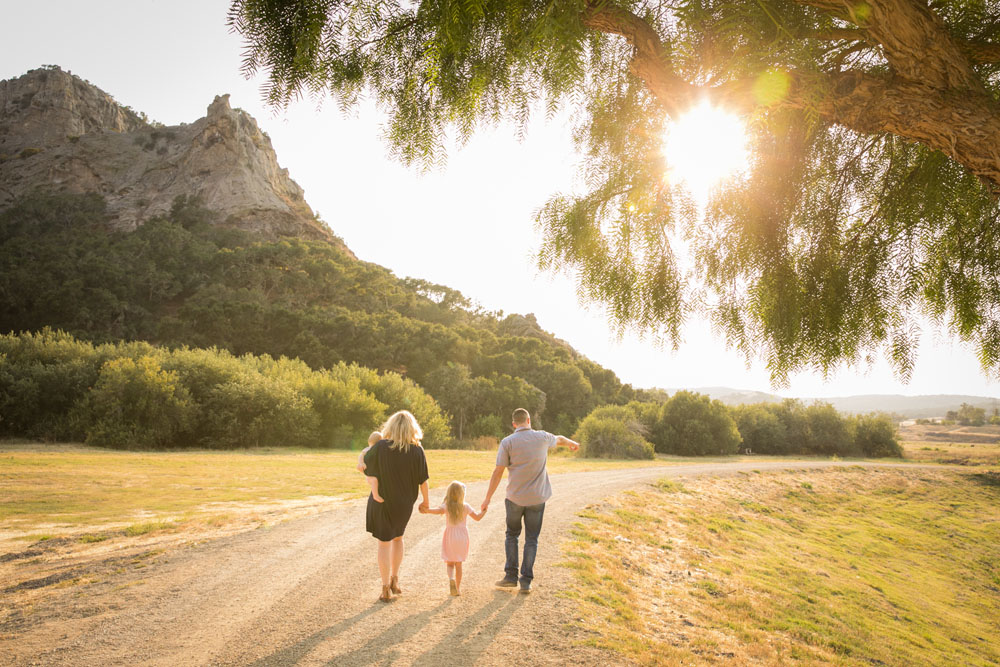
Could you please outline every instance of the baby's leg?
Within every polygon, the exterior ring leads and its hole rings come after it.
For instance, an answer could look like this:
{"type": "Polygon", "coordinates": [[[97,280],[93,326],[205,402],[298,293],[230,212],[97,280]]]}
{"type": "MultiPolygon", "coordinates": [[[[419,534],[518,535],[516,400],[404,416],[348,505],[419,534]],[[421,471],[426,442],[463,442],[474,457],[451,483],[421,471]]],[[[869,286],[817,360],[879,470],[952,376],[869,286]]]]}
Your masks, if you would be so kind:
{"type": "Polygon", "coordinates": [[[456,562],[455,565],[456,574],[455,578],[456,582],[456,586],[460,589],[461,584],[462,580],[462,562],[456,562]]]}

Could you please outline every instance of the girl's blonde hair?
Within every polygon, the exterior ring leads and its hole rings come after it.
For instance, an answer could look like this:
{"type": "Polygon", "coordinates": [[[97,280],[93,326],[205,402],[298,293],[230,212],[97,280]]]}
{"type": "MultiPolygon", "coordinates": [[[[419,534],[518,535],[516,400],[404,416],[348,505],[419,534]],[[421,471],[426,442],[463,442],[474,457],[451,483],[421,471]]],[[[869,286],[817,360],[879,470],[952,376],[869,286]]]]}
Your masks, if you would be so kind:
{"type": "Polygon", "coordinates": [[[390,416],[381,429],[384,438],[393,442],[392,448],[407,452],[411,445],[419,445],[423,435],[422,431],[415,417],[409,411],[401,410],[390,416]]]}
{"type": "Polygon", "coordinates": [[[445,507],[448,515],[455,523],[461,520],[465,502],[466,485],[458,481],[453,481],[447,488],[445,496],[445,507]]]}

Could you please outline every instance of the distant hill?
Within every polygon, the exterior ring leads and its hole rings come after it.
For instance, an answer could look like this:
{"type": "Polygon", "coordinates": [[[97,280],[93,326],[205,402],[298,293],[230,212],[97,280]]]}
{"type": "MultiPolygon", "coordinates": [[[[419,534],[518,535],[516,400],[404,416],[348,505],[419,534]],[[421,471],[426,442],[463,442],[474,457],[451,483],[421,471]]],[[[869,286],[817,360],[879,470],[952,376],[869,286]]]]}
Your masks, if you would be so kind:
{"type": "MultiPolygon", "coordinates": [[[[847,413],[865,413],[875,411],[894,413],[910,418],[943,417],[948,410],[957,410],[964,402],[984,409],[991,415],[995,407],[1000,409],[1000,398],[969,395],[924,395],[910,396],[894,394],[870,394],[816,399],[807,397],[800,399],[808,403],[817,400],[830,403],[838,410],[847,413]]],[[[688,390],[708,395],[729,405],[765,402],[781,402],[785,397],[774,394],[751,390],[715,386],[692,388],[688,390]]],[[[678,389],[668,389],[671,394],[678,389]]]]}

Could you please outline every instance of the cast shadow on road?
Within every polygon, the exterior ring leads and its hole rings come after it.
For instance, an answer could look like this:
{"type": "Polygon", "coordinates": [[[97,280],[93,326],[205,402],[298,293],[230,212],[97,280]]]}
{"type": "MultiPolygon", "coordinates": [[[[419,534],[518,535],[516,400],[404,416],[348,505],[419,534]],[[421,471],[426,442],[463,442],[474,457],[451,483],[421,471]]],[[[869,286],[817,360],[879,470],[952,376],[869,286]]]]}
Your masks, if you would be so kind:
{"type": "Polygon", "coordinates": [[[503,591],[494,591],[493,600],[468,617],[450,633],[431,649],[419,656],[414,663],[414,667],[435,667],[439,665],[452,664],[470,665],[475,663],[479,657],[491,644],[499,632],[503,630],[509,620],[525,602],[525,596],[503,591]]]}
{"type": "Polygon", "coordinates": [[[305,638],[293,645],[284,648],[268,656],[259,659],[251,663],[251,667],[270,667],[296,664],[321,643],[347,630],[366,617],[379,610],[379,606],[371,606],[352,617],[338,622],[323,629],[305,638]]]}
{"type": "Polygon", "coordinates": [[[364,645],[350,652],[336,656],[328,665],[342,667],[353,665],[391,665],[394,661],[395,653],[394,648],[403,643],[424,629],[432,618],[453,602],[453,598],[447,598],[435,607],[426,611],[410,615],[385,630],[372,638],[364,645]]]}
{"type": "MultiPolygon", "coordinates": [[[[524,603],[525,597],[503,591],[495,591],[492,600],[467,617],[445,637],[434,646],[418,657],[414,664],[421,667],[427,667],[445,664],[473,664],[490,645],[512,616],[524,603]]],[[[449,597],[432,609],[411,615],[388,627],[354,650],[337,656],[327,664],[342,667],[354,665],[391,665],[397,657],[396,647],[416,635],[427,626],[433,618],[455,600],[449,597]]],[[[297,664],[325,641],[347,631],[364,618],[386,607],[382,605],[374,605],[355,615],[320,630],[292,645],[275,652],[252,663],[253,667],[270,667],[297,664]]]]}

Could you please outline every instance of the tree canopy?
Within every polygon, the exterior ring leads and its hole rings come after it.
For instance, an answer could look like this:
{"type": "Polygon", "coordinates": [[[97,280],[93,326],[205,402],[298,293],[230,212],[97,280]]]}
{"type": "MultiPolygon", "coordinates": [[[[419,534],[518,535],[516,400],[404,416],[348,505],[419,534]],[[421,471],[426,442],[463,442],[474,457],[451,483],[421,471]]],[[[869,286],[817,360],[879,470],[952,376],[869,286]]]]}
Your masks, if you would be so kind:
{"type": "Polygon", "coordinates": [[[575,274],[583,297],[606,305],[615,326],[651,331],[677,344],[685,318],[695,311],[707,314],[738,350],[765,359],[776,382],[802,367],[822,370],[886,353],[904,379],[910,373],[924,315],[977,346],[984,369],[1000,368],[1000,238],[996,224],[1000,168],[1000,115],[996,99],[1000,64],[1000,4],[978,0],[683,0],[430,0],[403,3],[384,0],[235,0],[229,22],[246,40],[244,71],[267,73],[266,98],[280,107],[304,92],[333,93],[345,107],[371,95],[388,114],[387,139],[395,155],[406,163],[438,164],[448,131],[465,140],[481,126],[512,119],[525,129],[533,110],[572,107],[582,161],[583,193],[555,193],[537,214],[544,237],[539,264],[575,274]],[[743,115],[751,141],[750,169],[720,188],[701,216],[688,197],[664,178],[663,136],[668,124],[703,99],[743,115]],[[678,259],[678,243],[691,248],[693,271],[678,259]]]}

